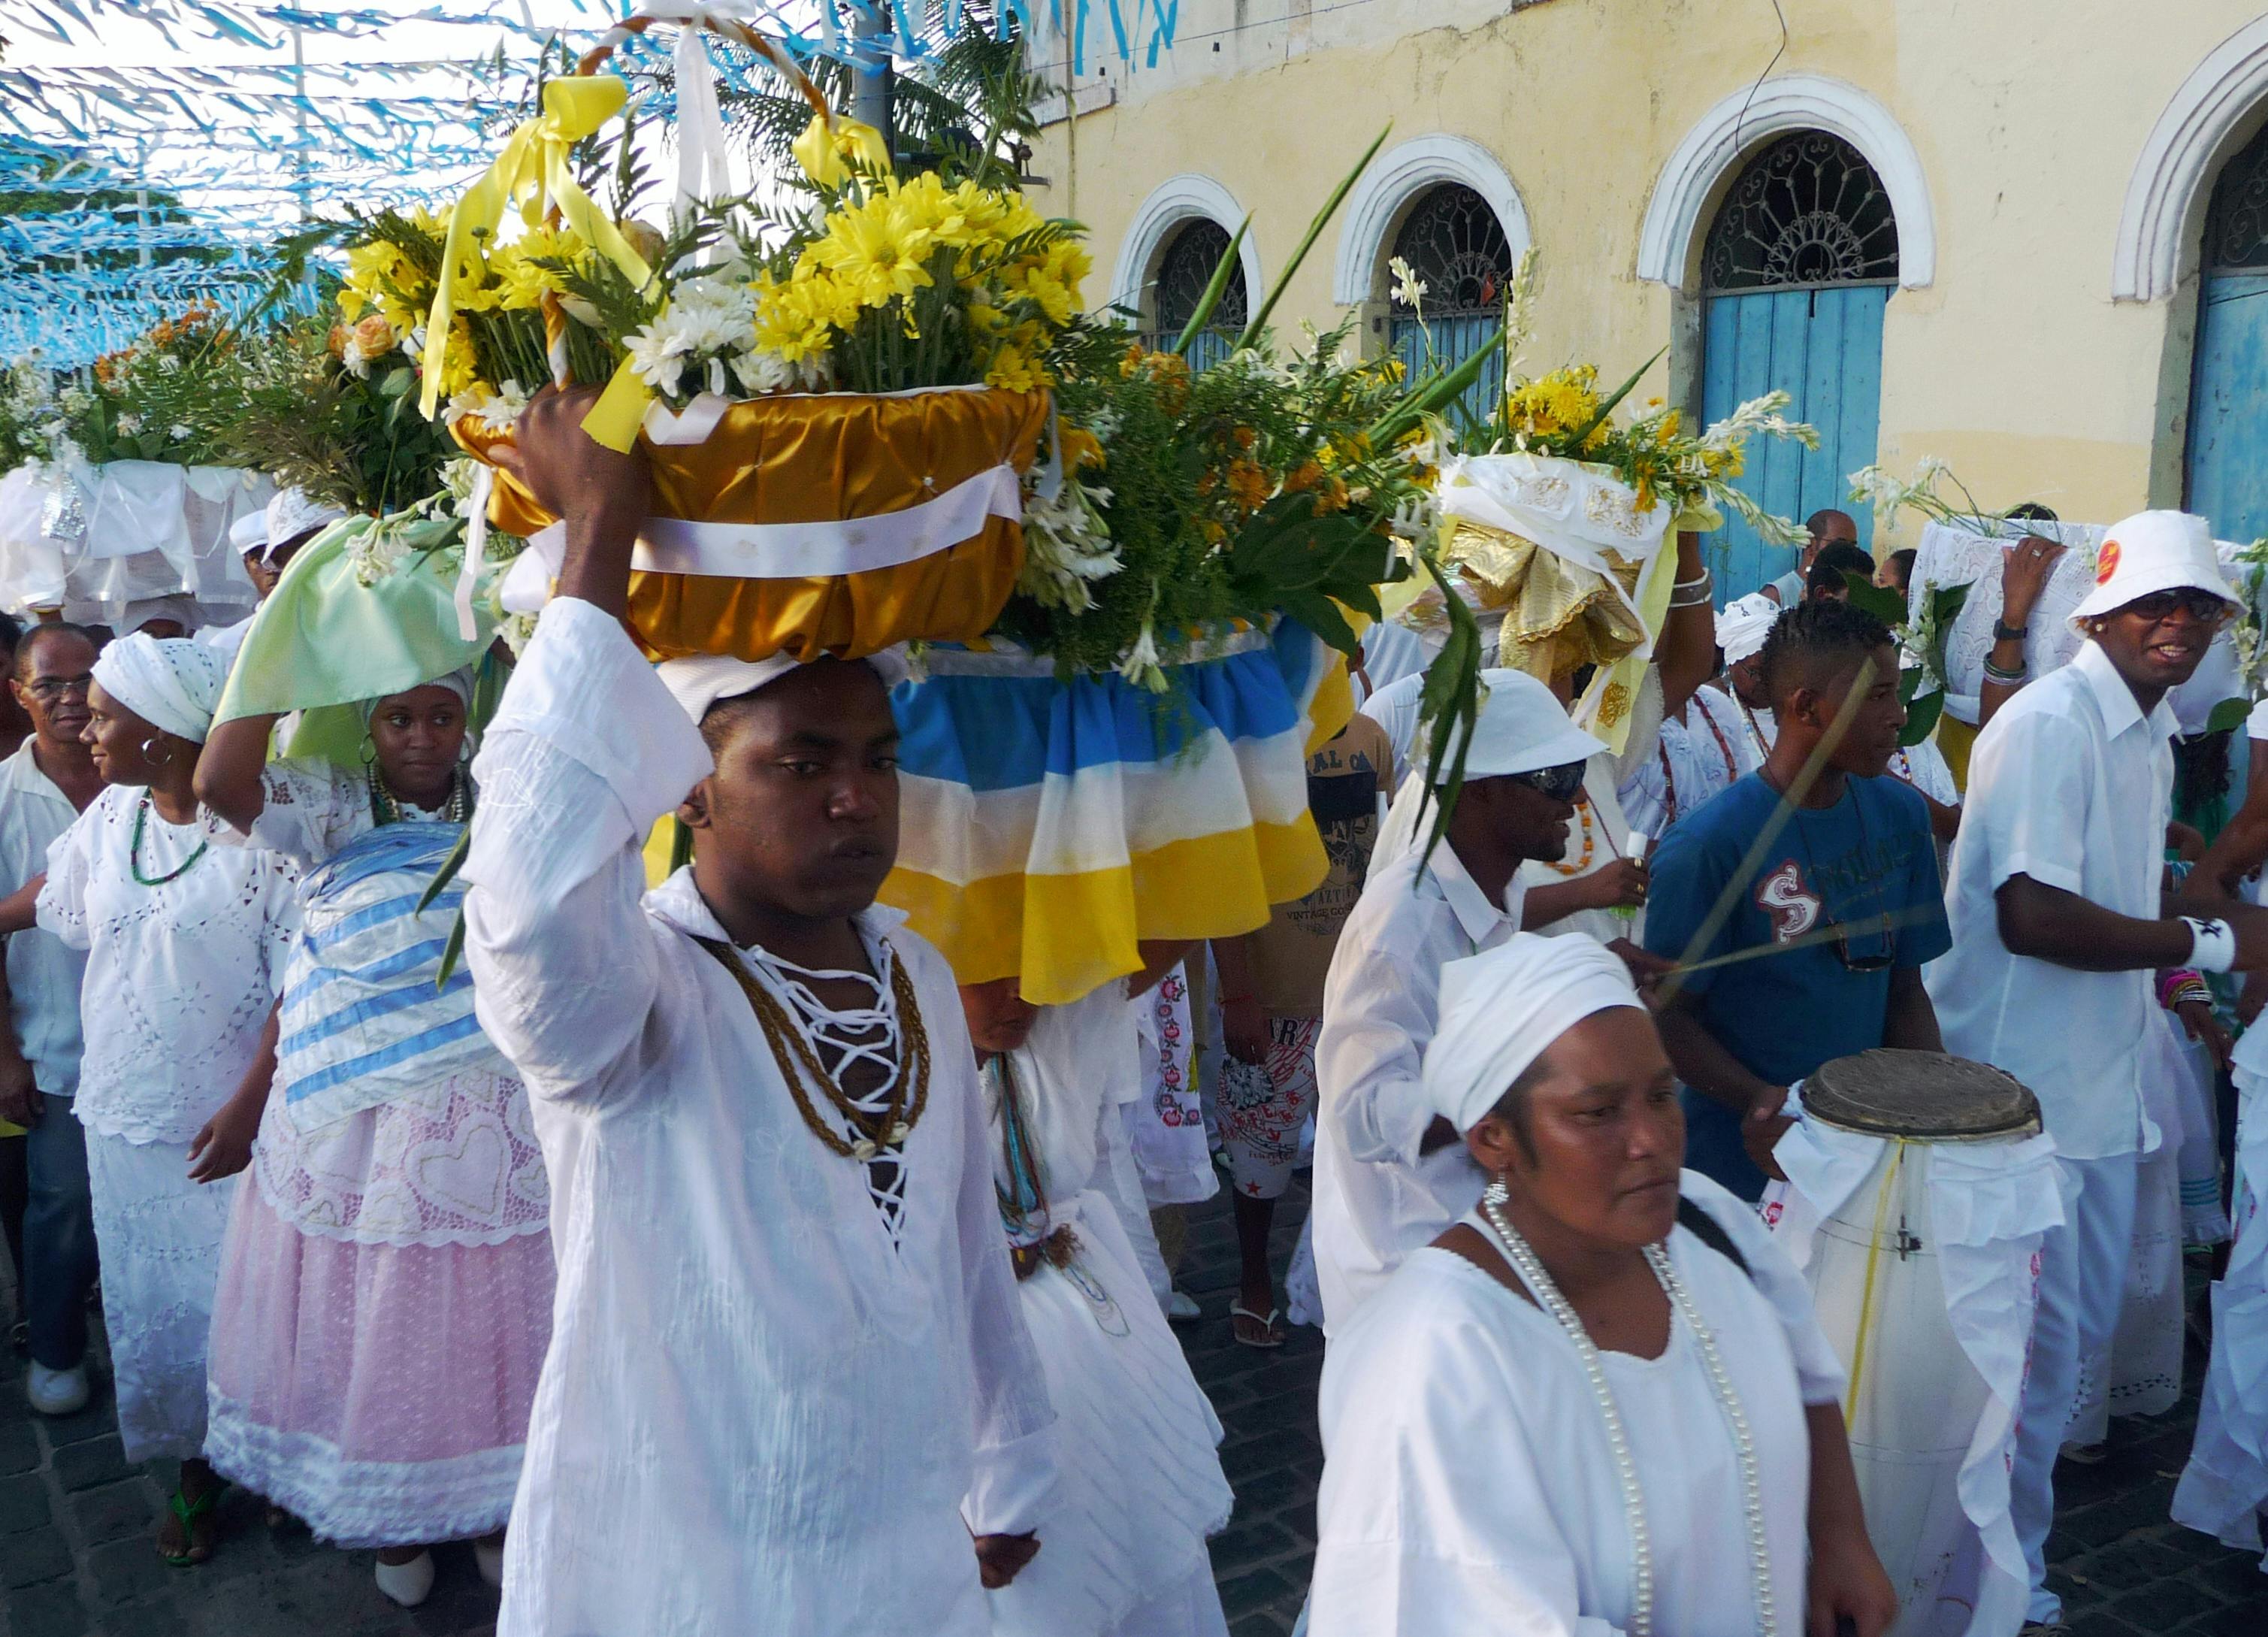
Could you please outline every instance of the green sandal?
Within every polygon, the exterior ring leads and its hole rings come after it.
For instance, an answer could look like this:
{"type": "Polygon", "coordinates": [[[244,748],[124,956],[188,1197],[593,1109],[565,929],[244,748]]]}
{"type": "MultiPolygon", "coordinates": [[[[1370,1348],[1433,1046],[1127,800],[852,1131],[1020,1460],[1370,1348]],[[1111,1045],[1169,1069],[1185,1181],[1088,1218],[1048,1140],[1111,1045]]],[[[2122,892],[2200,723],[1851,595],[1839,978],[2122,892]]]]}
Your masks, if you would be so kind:
{"type": "Polygon", "coordinates": [[[213,1547],[210,1542],[200,1548],[195,1539],[195,1525],[214,1510],[226,1484],[218,1482],[198,1497],[195,1502],[188,1501],[178,1487],[167,1502],[175,1518],[181,1523],[187,1551],[178,1555],[159,1549],[159,1555],[171,1567],[182,1568],[199,1566],[211,1559],[213,1547]]]}

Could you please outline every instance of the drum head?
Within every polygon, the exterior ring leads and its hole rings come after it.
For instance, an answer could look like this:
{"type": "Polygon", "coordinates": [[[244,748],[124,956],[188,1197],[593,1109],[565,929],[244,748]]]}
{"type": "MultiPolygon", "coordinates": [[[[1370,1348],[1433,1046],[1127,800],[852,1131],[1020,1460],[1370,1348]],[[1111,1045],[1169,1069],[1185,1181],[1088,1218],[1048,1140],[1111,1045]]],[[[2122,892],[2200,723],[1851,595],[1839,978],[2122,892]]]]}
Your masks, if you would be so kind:
{"type": "Polygon", "coordinates": [[[1988,1066],[1942,1053],[1883,1048],[1839,1058],[1824,1065],[1804,1082],[1800,1098],[1807,1114],[1833,1126],[1872,1135],[1899,1136],[1923,1141],[1961,1141],[2033,1135],[2043,1128],[2035,1095],[2007,1073],[1988,1066]]]}

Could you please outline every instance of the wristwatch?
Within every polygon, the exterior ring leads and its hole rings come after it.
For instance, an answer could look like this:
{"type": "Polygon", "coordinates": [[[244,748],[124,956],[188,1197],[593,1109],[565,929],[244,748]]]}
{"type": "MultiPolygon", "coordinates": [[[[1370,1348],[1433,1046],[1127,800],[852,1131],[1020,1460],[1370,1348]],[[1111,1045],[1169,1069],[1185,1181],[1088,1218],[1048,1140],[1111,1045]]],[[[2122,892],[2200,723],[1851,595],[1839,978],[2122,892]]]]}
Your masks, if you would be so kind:
{"type": "Polygon", "coordinates": [[[2024,641],[2028,634],[2029,625],[2012,627],[1996,618],[1993,628],[1994,641],[2024,641]]]}

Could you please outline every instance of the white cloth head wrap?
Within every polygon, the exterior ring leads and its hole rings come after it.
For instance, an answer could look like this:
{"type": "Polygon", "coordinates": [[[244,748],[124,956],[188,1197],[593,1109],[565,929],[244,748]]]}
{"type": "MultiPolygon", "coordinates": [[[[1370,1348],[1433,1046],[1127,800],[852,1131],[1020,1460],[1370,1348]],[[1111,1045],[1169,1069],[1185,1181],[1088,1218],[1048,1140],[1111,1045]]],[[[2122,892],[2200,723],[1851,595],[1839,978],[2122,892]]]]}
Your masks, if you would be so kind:
{"type": "MultiPolygon", "coordinates": [[[[697,726],[716,703],[752,694],[799,667],[801,663],[783,652],[753,662],[727,655],[700,654],[664,661],[656,667],[658,675],[697,726]]],[[[902,649],[893,648],[865,657],[863,662],[873,668],[887,687],[892,687],[907,676],[909,668],[902,649]]]]}
{"type": "Polygon", "coordinates": [[[1493,950],[1444,964],[1440,973],[1439,1028],[1424,1057],[1421,1084],[1426,1103],[1463,1133],[1493,1109],[1516,1080],[1567,1029],[1593,1013],[1616,1007],[1643,1007],[1628,971],[1619,958],[1589,936],[1577,933],[1548,937],[1523,932],[1493,950]]]}
{"type": "Polygon", "coordinates": [[[162,639],[134,633],[112,642],[103,651],[93,667],[92,677],[112,698],[162,732],[200,744],[205,740],[225,680],[228,661],[212,647],[188,638],[162,639]]]}
{"type": "MultiPolygon", "coordinates": [[[[446,689],[456,696],[461,704],[469,709],[477,674],[476,666],[466,666],[416,686],[434,686],[446,689]]],[[[372,697],[363,702],[361,709],[365,723],[371,719],[382,697],[394,697],[390,695],[372,697]]],[[[395,692],[407,693],[415,689],[403,688],[395,692]]]]}
{"type": "Polygon", "coordinates": [[[1716,616],[1716,644],[1724,653],[1726,665],[1737,664],[1761,651],[1768,634],[1782,611],[1779,605],[1760,593],[1753,593],[1731,601],[1716,616]]]}
{"type": "Polygon", "coordinates": [[[263,564],[269,562],[275,551],[297,537],[345,517],[343,510],[314,501],[302,490],[292,488],[281,490],[268,504],[265,517],[265,546],[261,553],[263,564]]]}

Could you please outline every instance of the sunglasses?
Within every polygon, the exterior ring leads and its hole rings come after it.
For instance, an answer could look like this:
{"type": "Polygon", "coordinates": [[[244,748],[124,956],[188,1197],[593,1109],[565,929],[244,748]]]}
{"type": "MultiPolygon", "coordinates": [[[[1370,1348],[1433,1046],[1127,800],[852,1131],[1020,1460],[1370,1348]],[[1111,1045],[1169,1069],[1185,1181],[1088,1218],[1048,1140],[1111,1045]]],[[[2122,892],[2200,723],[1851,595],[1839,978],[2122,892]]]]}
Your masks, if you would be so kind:
{"type": "Polygon", "coordinates": [[[2203,589],[2172,589],[2146,595],[2124,605],[2118,612],[2133,615],[2154,623],[2171,618],[2177,610],[2186,613],[2192,621],[2218,624],[2225,621],[2232,611],[2230,604],[2224,599],[2203,589]]]}
{"type": "Polygon", "coordinates": [[[1538,792],[1551,800],[1563,802],[1572,801],[1582,787],[1586,763],[1576,762],[1552,767],[1510,774],[1506,777],[1538,792]]]}
{"type": "Polygon", "coordinates": [[[1896,959],[1896,946],[1890,936],[1891,917],[1886,912],[1877,917],[1868,917],[1857,925],[1859,932],[1882,939],[1883,949],[1878,954],[1854,955],[1851,948],[1852,925],[1822,915],[1822,930],[1831,930],[1834,934],[1834,948],[1838,961],[1850,971],[1856,973],[1874,973],[1889,970],[1896,959]]]}

